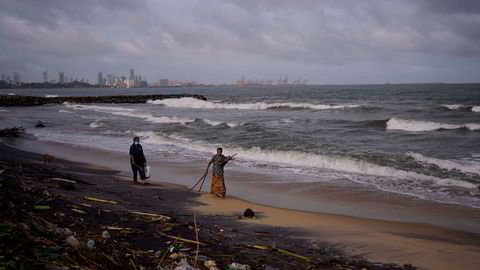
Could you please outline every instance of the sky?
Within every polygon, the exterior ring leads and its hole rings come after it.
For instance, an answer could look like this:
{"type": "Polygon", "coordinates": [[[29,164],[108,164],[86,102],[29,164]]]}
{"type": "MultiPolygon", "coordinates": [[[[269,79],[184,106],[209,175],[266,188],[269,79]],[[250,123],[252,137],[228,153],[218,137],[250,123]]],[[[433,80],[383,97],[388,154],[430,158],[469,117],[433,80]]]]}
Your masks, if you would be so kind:
{"type": "Polygon", "coordinates": [[[214,83],[231,83],[243,76],[248,79],[275,80],[287,73],[291,81],[300,77],[313,84],[419,83],[426,82],[480,82],[480,1],[471,0],[294,0],[82,0],[2,0],[0,6],[0,72],[10,76],[16,70],[24,81],[42,81],[42,72],[48,70],[50,78],[58,79],[58,72],[62,71],[68,76],[88,78],[92,82],[96,82],[98,72],[128,77],[128,69],[133,68],[151,82],[164,78],[214,83]]]}

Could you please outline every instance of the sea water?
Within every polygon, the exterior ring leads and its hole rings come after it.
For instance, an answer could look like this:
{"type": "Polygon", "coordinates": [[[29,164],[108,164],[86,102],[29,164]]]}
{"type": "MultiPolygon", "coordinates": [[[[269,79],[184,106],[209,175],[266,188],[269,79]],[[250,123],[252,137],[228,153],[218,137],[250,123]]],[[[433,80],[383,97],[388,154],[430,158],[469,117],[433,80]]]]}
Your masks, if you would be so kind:
{"type": "Polygon", "coordinates": [[[79,145],[126,153],[134,135],[140,137],[148,155],[176,159],[208,160],[218,147],[223,147],[226,154],[238,153],[234,166],[251,171],[260,171],[279,176],[276,181],[301,184],[316,182],[363,187],[393,194],[402,194],[421,199],[479,208],[480,201],[480,84],[411,84],[407,85],[265,86],[245,87],[226,86],[205,88],[87,89],[34,89],[0,90],[1,94],[33,95],[49,97],[60,96],[163,94],[192,93],[204,95],[208,100],[204,101],[191,98],[151,100],[144,104],[60,104],[37,107],[18,107],[0,108],[0,127],[23,126],[41,140],[79,145]],[[32,128],[40,119],[48,127],[40,129],[32,128]]]}

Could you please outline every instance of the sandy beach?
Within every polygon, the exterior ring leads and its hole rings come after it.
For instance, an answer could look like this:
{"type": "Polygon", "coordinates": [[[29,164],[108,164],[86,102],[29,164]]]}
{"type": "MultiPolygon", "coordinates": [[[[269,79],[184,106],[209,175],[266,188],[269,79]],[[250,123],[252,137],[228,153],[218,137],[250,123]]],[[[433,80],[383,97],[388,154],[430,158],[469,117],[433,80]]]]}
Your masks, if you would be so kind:
{"type": "MultiPolygon", "coordinates": [[[[154,164],[161,167],[162,174],[153,177],[152,182],[161,185],[163,194],[171,194],[172,187],[176,190],[170,198],[184,194],[174,200],[176,205],[163,204],[178,211],[198,211],[201,220],[212,226],[212,217],[221,217],[221,221],[215,219],[214,223],[232,227],[242,226],[246,231],[259,231],[254,226],[261,226],[260,231],[283,231],[273,238],[257,239],[260,244],[269,245],[278,245],[279,238],[286,237],[292,242],[294,238],[302,244],[294,244],[295,249],[304,250],[326,245],[350,257],[361,257],[373,262],[392,263],[398,265],[406,264],[425,269],[476,269],[480,261],[480,234],[428,224],[394,221],[366,218],[337,214],[292,210],[255,203],[229,196],[223,200],[204,193],[199,196],[186,192],[187,186],[198,172],[198,168],[185,163],[170,163],[154,164]],[[257,219],[238,219],[247,207],[256,211],[257,219]],[[179,201],[188,200],[184,198],[188,198],[189,203],[178,205],[179,201]],[[173,185],[165,182],[178,183],[173,185]]],[[[99,153],[87,148],[47,144],[29,140],[10,141],[6,140],[8,144],[30,149],[39,153],[51,153],[59,157],[70,157],[73,161],[93,164],[97,167],[116,171],[118,175],[128,183],[129,173],[123,166],[124,161],[118,162],[118,158],[105,159],[105,155],[112,155],[112,153],[99,153]]],[[[135,187],[139,197],[153,197],[157,194],[154,185],[144,187],[135,187]]],[[[158,208],[157,201],[153,202],[138,205],[141,210],[158,208]]],[[[229,188],[235,189],[235,184],[235,180],[226,183],[229,188]]],[[[231,178],[250,176],[239,173],[231,178]]],[[[129,195],[125,200],[136,200],[129,195]]],[[[108,185],[116,185],[113,181],[108,185]]],[[[116,190],[124,189],[119,186],[116,190]]]]}

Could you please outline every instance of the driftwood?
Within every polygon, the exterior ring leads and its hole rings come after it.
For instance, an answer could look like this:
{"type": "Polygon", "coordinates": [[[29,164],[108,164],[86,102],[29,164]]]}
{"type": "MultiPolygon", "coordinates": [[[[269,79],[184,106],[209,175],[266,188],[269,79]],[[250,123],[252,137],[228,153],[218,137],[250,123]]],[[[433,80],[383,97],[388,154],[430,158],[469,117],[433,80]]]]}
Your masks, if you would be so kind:
{"type": "Polygon", "coordinates": [[[0,130],[0,136],[5,137],[19,137],[25,133],[25,129],[22,127],[11,127],[13,128],[8,128],[0,130]]]}

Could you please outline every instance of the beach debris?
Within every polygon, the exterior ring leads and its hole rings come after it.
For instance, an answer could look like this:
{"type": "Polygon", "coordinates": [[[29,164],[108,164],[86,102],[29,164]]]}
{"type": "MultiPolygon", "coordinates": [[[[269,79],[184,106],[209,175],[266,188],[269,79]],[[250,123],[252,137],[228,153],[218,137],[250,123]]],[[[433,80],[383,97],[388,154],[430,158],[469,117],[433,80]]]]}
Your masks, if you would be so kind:
{"type": "Polygon", "coordinates": [[[82,214],[86,214],[86,212],[79,209],[72,208],[71,211],[74,212],[82,214]]]}
{"type": "Polygon", "coordinates": [[[1,129],[0,132],[0,136],[5,137],[19,137],[25,133],[25,129],[22,127],[11,127],[13,128],[9,128],[1,129]]]}
{"type": "Polygon", "coordinates": [[[213,268],[217,268],[217,265],[215,261],[213,260],[209,260],[204,262],[204,266],[209,269],[213,268]]]}
{"type": "Polygon", "coordinates": [[[95,249],[95,241],[91,239],[87,241],[87,245],[88,249],[92,250],[95,249]]]}
{"type": "Polygon", "coordinates": [[[250,247],[261,250],[265,250],[276,251],[280,253],[295,257],[306,261],[310,261],[310,258],[294,253],[290,251],[278,248],[265,246],[261,245],[252,245],[248,247],[250,247]]]}
{"type": "Polygon", "coordinates": [[[51,209],[51,207],[47,205],[35,205],[34,208],[34,210],[47,210],[51,209]]]}
{"type": "Polygon", "coordinates": [[[177,237],[169,235],[166,234],[162,232],[157,229],[157,233],[158,233],[163,236],[166,237],[180,241],[193,244],[196,244],[204,246],[207,245],[201,242],[187,239],[181,237],[177,237]]]}
{"type": "Polygon", "coordinates": [[[169,255],[169,258],[173,259],[171,260],[176,260],[180,258],[185,257],[178,253],[173,253],[169,255]]]}
{"type": "Polygon", "coordinates": [[[66,238],[66,242],[71,246],[75,248],[78,248],[80,246],[80,242],[73,236],[71,235],[66,238]]]}
{"type": "Polygon", "coordinates": [[[195,270],[195,268],[190,265],[185,258],[182,258],[174,270],[195,270]]]}
{"type": "Polygon", "coordinates": [[[72,184],[77,184],[77,181],[69,179],[54,177],[50,179],[54,181],[64,182],[72,184]]]}
{"type": "Polygon", "coordinates": [[[103,203],[116,204],[118,203],[115,201],[103,199],[98,198],[89,196],[84,196],[86,197],[82,197],[85,199],[91,201],[103,203]]]}
{"type": "Polygon", "coordinates": [[[248,208],[244,211],[244,217],[249,218],[253,218],[255,217],[255,213],[252,209],[248,208]]]}
{"type": "Polygon", "coordinates": [[[111,237],[111,236],[109,232],[105,230],[106,231],[103,231],[101,235],[103,237],[101,238],[108,239],[111,237]]]}
{"type": "Polygon", "coordinates": [[[228,269],[231,270],[249,270],[251,269],[249,265],[246,265],[234,262],[234,263],[231,264],[228,269]]]}
{"type": "Polygon", "coordinates": [[[165,220],[167,221],[171,220],[171,217],[154,213],[150,213],[134,211],[126,211],[129,213],[137,215],[144,217],[152,218],[151,222],[152,221],[153,222],[165,220]]]}

